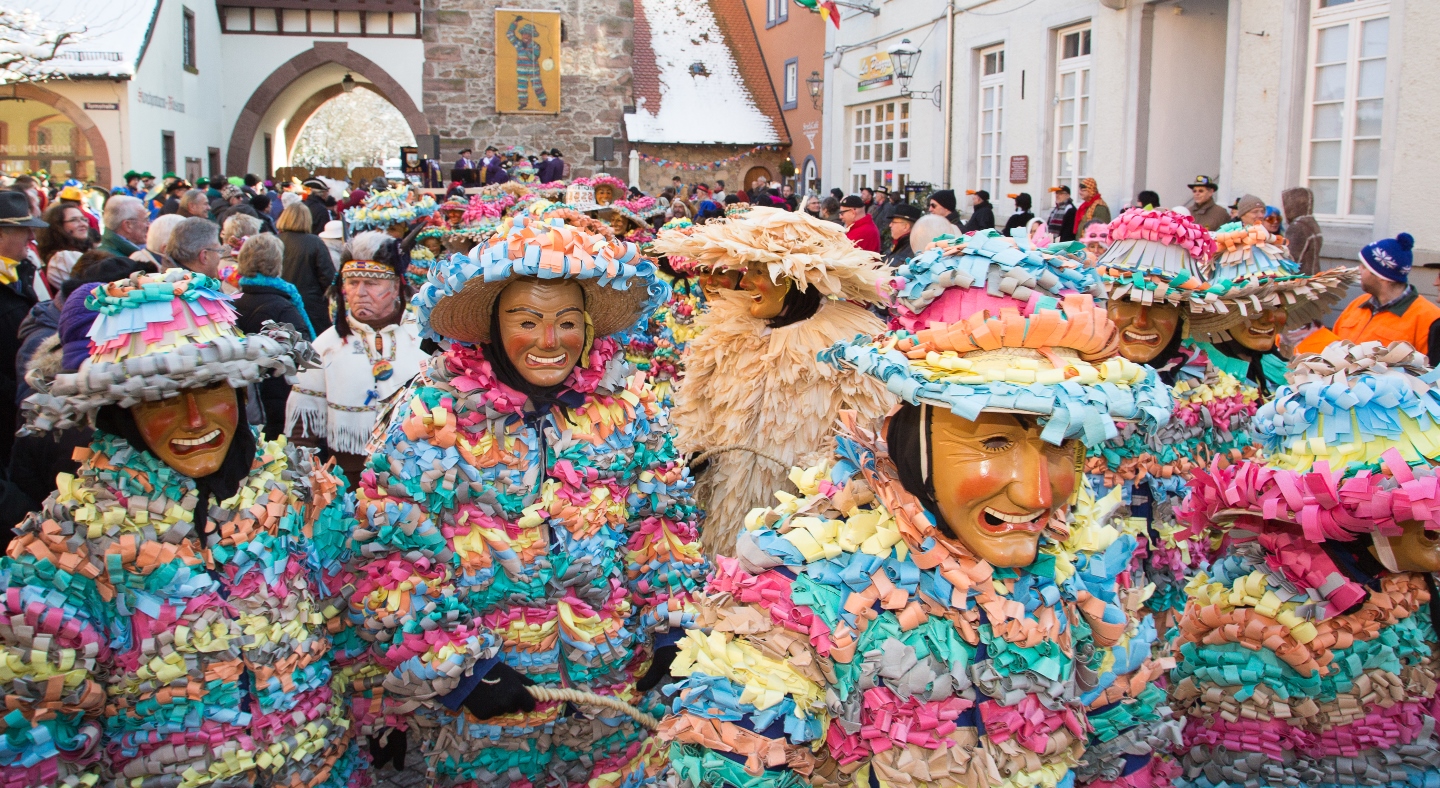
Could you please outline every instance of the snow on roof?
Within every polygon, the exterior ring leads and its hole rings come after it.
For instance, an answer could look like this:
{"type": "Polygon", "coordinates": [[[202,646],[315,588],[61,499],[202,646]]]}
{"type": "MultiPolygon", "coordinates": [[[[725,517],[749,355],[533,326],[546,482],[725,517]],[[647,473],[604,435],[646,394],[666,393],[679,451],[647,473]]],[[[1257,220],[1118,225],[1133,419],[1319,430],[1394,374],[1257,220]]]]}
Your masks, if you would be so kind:
{"type": "Polygon", "coordinates": [[[751,41],[735,41],[725,33],[710,2],[690,0],[635,0],[634,65],[636,112],[624,115],[628,139],[634,142],[696,144],[757,144],[786,142],[783,123],[778,118],[778,107],[767,77],[763,77],[766,105],[776,105],[768,115],[751,86],[742,70],[735,46],[751,45],[759,54],[746,18],[741,17],[751,41]]]}
{"type": "Polygon", "coordinates": [[[19,10],[31,10],[49,27],[84,31],[60,47],[56,57],[45,64],[47,69],[69,77],[133,77],[143,52],[160,0],[12,0],[19,10]]]}

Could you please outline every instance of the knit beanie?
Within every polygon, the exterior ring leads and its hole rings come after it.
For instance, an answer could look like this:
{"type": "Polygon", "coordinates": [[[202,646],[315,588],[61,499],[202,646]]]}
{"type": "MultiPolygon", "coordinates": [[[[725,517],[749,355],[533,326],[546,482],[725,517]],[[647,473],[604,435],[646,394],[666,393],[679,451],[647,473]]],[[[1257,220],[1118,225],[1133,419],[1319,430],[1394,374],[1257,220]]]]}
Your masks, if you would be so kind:
{"type": "Polygon", "coordinates": [[[99,313],[86,307],[85,303],[88,295],[102,283],[88,283],[79,287],[67,297],[61,311],[58,327],[59,340],[62,346],[62,369],[68,372],[78,370],[81,363],[89,356],[91,342],[88,333],[99,313]]]}
{"type": "Polygon", "coordinates": [[[1237,215],[1242,217],[1255,208],[1263,208],[1266,204],[1258,197],[1248,193],[1241,196],[1237,202],[1237,215]]]}
{"type": "Polygon", "coordinates": [[[1373,242],[1362,249],[1360,253],[1361,262],[1374,274],[1390,281],[1402,283],[1406,282],[1413,262],[1412,250],[1414,239],[1409,233],[1400,233],[1397,237],[1384,239],[1373,242]]]}
{"type": "Polygon", "coordinates": [[[930,199],[936,202],[948,211],[954,211],[956,208],[956,197],[953,190],[946,189],[935,191],[930,195],[930,199]]]}

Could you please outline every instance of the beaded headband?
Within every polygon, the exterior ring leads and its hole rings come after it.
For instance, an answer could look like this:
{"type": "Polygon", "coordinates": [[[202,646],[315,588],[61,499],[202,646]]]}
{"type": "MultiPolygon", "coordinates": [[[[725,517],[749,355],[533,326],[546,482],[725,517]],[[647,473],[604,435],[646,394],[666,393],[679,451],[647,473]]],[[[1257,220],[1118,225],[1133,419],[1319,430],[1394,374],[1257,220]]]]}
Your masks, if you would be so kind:
{"type": "Polygon", "coordinates": [[[373,261],[363,260],[352,260],[344,263],[341,269],[341,277],[347,277],[381,279],[399,279],[393,268],[373,261]]]}

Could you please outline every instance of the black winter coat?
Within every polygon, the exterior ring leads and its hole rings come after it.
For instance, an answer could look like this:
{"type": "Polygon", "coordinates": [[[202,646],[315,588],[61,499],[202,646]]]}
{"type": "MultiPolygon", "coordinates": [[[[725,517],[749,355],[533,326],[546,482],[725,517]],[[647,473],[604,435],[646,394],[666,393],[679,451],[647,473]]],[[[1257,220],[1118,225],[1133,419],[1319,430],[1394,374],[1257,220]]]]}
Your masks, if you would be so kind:
{"type": "MultiPolygon", "coordinates": [[[[74,449],[89,445],[94,430],[83,426],[15,438],[8,469],[11,487],[0,486],[0,522],[13,525],[23,518],[25,512],[39,511],[44,501],[56,488],[56,476],[61,473],[77,473],[80,462],[74,458],[74,449]]],[[[62,371],[63,351],[54,332],[37,343],[25,371],[35,370],[49,379],[62,371]]]]}
{"type": "Polygon", "coordinates": [[[896,268],[905,263],[913,257],[914,253],[911,247],[909,233],[895,242],[891,251],[885,255],[884,262],[892,268],[896,268]]]}
{"type": "Polygon", "coordinates": [[[312,233],[317,236],[323,231],[325,226],[331,219],[331,215],[323,197],[315,192],[303,201],[305,205],[309,210],[312,217],[312,233]]]}
{"type": "MultiPolygon", "coordinates": [[[[233,304],[237,312],[236,327],[247,334],[259,332],[266,321],[289,324],[303,334],[307,333],[303,317],[285,292],[274,288],[261,285],[242,285],[240,295],[233,304]]],[[[259,384],[260,399],[265,413],[264,430],[266,437],[272,439],[283,433],[286,406],[291,386],[282,378],[266,379],[259,384]]]]}
{"type": "Polygon", "coordinates": [[[21,326],[38,299],[33,287],[35,267],[28,259],[20,261],[17,267],[18,282],[7,286],[0,284],[0,458],[8,465],[15,432],[18,426],[16,359],[20,345],[19,334],[21,326]]]}
{"type": "Polygon", "coordinates": [[[335,280],[336,272],[329,250],[321,239],[315,234],[296,232],[281,232],[280,237],[285,247],[282,278],[294,285],[299,292],[305,305],[305,309],[317,334],[332,326],[325,292],[335,280]]]}
{"type": "Polygon", "coordinates": [[[995,228],[995,221],[993,209],[989,202],[985,201],[976,206],[972,215],[962,228],[965,233],[987,230],[995,228]]]}

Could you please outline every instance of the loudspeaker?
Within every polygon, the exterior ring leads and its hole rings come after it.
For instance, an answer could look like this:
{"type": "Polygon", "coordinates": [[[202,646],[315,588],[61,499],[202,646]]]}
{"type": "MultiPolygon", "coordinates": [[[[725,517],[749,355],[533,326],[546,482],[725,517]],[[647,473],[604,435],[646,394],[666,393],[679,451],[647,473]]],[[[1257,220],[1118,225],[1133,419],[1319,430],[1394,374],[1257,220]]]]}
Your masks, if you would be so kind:
{"type": "Polygon", "coordinates": [[[615,154],[615,141],[613,137],[607,136],[592,138],[593,148],[593,159],[598,162],[607,162],[613,159],[615,154]]]}
{"type": "Polygon", "coordinates": [[[436,160],[440,160],[440,140],[439,135],[420,135],[416,137],[416,146],[419,152],[427,158],[436,160]]]}

